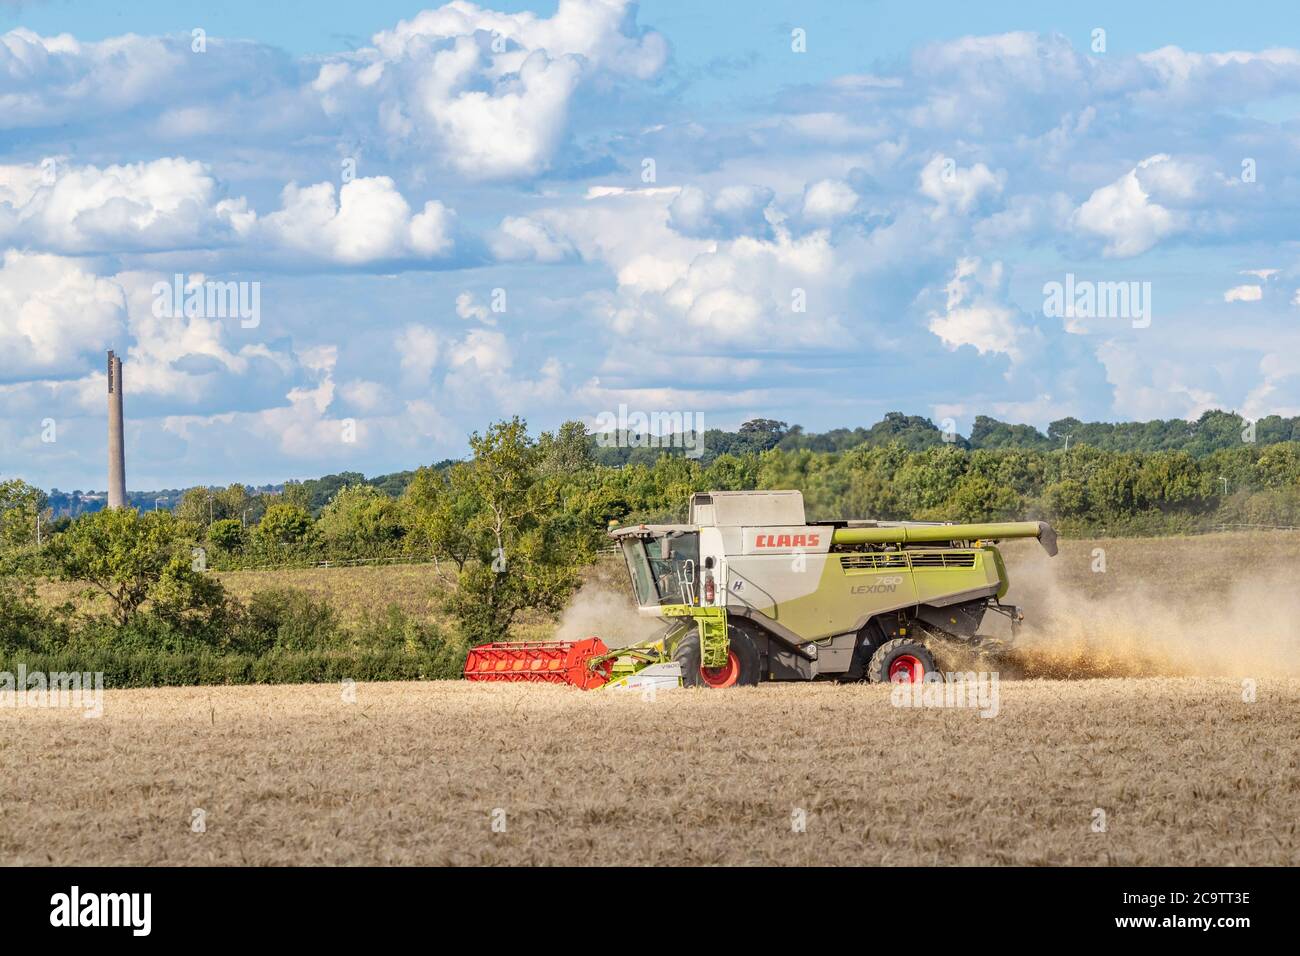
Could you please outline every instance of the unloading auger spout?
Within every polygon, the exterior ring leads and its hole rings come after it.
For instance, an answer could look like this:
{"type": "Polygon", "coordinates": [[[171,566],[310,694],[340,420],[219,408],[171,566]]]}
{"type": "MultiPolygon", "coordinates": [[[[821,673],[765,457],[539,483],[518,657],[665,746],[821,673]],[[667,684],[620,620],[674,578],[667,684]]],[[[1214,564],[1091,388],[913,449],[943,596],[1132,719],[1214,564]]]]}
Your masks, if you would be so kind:
{"type": "Polygon", "coordinates": [[[1047,522],[1037,521],[1014,522],[922,525],[918,524],[899,524],[890,526],[837,528],[833,534],[833,542],[838,545],[938,543],[956,541],[993,541],[1007,539],[1036,538],[1050,557],[1058,554],[1056,533],[1047,522]]]}

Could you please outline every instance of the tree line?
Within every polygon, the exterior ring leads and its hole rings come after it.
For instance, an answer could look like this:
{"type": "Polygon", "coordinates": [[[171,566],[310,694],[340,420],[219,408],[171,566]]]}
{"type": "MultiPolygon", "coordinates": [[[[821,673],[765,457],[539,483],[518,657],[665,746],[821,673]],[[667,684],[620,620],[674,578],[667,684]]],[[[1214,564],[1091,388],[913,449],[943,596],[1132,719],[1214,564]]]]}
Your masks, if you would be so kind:
{"type": "MultiPolygon", "coordinates": [[[[974,430],[986,448],[946,439],[928,420],[889,415],[869,431],[875,435],[844,448],[824,449],[797,430],[766,419],[745,424],[735,434],[743,440],[724,453],[694,459],[662,449],[605,447],[575,421],[533,439],[520,419],[498,423],[470,440],[472,455],[465,461],[445,461],[377,481],[352,472],[260,492],[240,484],[187,490],[171,512],[216,568],[421,554],[462,563],[463,546],[449,532],[468,525],[475,506],[465,505],[442,526],[429,517],[463,492],[468,477],[512,455],[511,483],[531,485],[533,470],[569,519],[597,536],[611,522],[683,518],[690,492],[713,489],[794,488],[803,491],[810,516],[961,521],[1016,517],[1051,519],[1067,533],[1157,533],[1199,530],[1218,524],[1300,525],[1300,441],[1265,441],[1264,419],[1251,437],[1238,417],[1208,412],[1196,433],[1196,449],[1114,450],[1089,441],[1089,426],[1068,425],[1071,443],[1055,446],[1055,425],[1041,448],[991,427],[974,430]],[[610,465],[610,451],[655,451],[652,455],[610,465]]],[[[51,540],[83,520],[53,519],[43,492],[17,480],[0,481],[0,549],[36,545],[38,533],[51,540]]],[[[520,524],[517,505],[499,512],[502,525],[520,524]]],[[[1147,438],[1158,445],[1173,440],[1150,433],[1147,438]]],[[[1108,426],[1110,436],[1132,426],[1108,426]]],[[[474,500],[491,500],[486,489],[474,500]]]]}
{"type": "MultiPolygon", "coordinates": [[[[609,466],[650,465],[662,455],[690,458],[707,466],[725,455],[744,456],[773,450],[835,452],[900,443],[908,452],[950,446],[969,451],[985,449],[1066,450],[1073,444],[1114,452],[1183,451],[1197,458],[1245,444],[1264,446],[1300,440],[1300,417],[1269,416],[1250,421],[1235,413],[1211,410],[1192,421],[1177,419],[1114,423],[1059,419],[1041,431],[1029,425],[1006,423],[984,415],[976,417],[967,438],[954,429],[946,431],[928,418],[891,411],[871,427],[838,428],[819,433],[772,419],[754,419],[731,431],[710,428],[698,435],[690,431],[674,440],[628,432],[588,437],[594,463],[609,466]]],[[[129,492],[130,505],[143,510],[166,508],[196,521],[204,511],[244,523],[260,521],[260,508],[277,495],[284,495],[317,517],[344,486],[366,485],[397,499],[416,475],[415,469],[370,477],[351,471],[257,488],[234,484],[227,489],[203,487],[129,492]]],[[[45,498],[54,522],[104,507],[104,493],[51,490],[45,498]]],[[[450,458],[429,467],[442,470],[455,463],[450,458]]]]}
{"type": "MultiPolygon", "coordinates": [[[[471,457],[416,469],[398,491],[360,481],[341,483],[318,512],[303,484],[258,494],[238,485],[187,495],[174,511],[117,509],[52,523],[41,491],[17,480],[0,482],[0,657],[39,652],[115,667],[121,681],[149,680],[139,674],[202,674],[208,679],[317,679],[363,659],[373,674],[451,674],[467,645],[508,638],[524,611],[559,612],[616,524],[681,521],[696,490],[801,489],[811,520],[851,517],[967,521],[1044,517],[1068,535],[1195,532],[1224,522],[1300,526],[1300,442],[1242,443],[1196,456],[1185,450],[1111,451],[1073,440],[1068,449],[971,448],[949,441],[913,449],[902,438],[829,451],[781,446],[721,454],[708,461],[664,454],[647,461],[603,466],[591,436],[578,421],[534,437],[517,417],[470,436],[471,457]],[[305,595],[277,588],[236,601],[209,570],[406,556],[428,562],[450,630],[437,621],[411,620],[390,609],[360,629],[345,627],[305,595]],[[42,578],[71,582],[99,599],[94,613],[40,605],[33,589],[42,578]],[[42,515],[46,521],[39,545],[32,530],[42,515]]],[[[773,435],[772,423],[762,422],[742,434],[773,435]]]]}
{"type": "Polygon", "coordinates": [[[1044,433],[1031,425],[1006,423],[984,415],[977,416],[966,438],[954,427],[946,430],[926,417],[890,412],[871,427],[837,428],[819,434],[772,419],[759,419],[744,423],[735,433],[711,428],[685,441],[666,443],[636,433],[621,433],[611,442],[599,442],[594,455],[601,464],[649,463],[664,454],[691,458],[686,449],[703,449],[698,460],[707,465],[721,456],[754,454],[775,449],[783,451],[841,452],[863,447],[882,447],[898,443],[911,452],[950,445],[963,450],[1012,449],[1031,451],[1065,450],[1071,445],[1088,445],[1099,450],[1117,452],[1183,451],[1197,458],[1244,444],[1267,445],[1300,440],[1300,417],[1269,416],[1250,421],[1235,413],[1210,409],[1193,421],[1175,419],[1120,423],[1084,422],[1070,416],[1051,423],[1044,433]]]}

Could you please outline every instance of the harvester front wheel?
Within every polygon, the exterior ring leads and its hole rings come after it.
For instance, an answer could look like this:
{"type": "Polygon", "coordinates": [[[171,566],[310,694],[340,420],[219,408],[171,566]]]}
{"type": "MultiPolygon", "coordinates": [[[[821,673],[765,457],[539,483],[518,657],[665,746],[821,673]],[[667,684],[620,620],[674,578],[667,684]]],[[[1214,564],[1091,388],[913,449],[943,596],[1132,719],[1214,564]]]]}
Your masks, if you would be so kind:
{"type": "Polygon", "coordinates": [[[681,665],[683,687],[703,687],[719,689],[736,686],[753,686],[759,683],[761,672],[760,656],[756,645],[748,635],[733,626],[728,627],[728,661],[720,668],[702,668],[699,632],[693,630],[679,640],[673,650],[672,659],[681,665]]]}
{"type": "Polygon", "coordinates": [[[932,655],[923,643],[908,638],[901,638],[886,642],[876,649],[872,656],[868,667],[867,678],[869,682],[900,682],[911,683],[920,682],[926,673],[936,672],[938,668],[932,655]]]}

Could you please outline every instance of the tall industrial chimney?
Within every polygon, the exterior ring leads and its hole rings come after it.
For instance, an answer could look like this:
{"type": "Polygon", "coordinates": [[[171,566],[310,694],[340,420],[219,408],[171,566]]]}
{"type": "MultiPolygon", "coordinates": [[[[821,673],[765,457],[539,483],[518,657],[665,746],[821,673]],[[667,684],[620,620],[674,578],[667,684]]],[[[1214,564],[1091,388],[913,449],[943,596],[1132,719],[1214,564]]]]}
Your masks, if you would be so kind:
{"type": "Polygon", "coordinates": [[[108,502],[108,508],[122,508],[127,506],[125,479],[122,380],[122,362],[111,350],[107,353],[108,359],[108,502]]]}

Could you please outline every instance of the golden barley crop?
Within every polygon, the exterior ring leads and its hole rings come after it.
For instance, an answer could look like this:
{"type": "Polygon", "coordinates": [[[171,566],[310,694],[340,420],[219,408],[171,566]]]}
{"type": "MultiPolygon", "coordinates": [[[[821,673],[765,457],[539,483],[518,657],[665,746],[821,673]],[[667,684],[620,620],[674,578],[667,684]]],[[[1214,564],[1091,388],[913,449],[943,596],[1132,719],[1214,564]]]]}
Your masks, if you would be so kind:
{"type": "MultiPolygon", "coordinates": [[[[662,692],[650,701],[632,693],[578,691],[562,686],[425,683],[108,690],[102,718],[87,719],[74,709],[0,708],[0,861],[11,864],[1110,864],[1300,864],[1299,608],[1293,582],[1300,536],[1276,534],[1067,542],[1053,561],[1032,546],[1008,548],[1015,599],[1030,618],[1012,655],[961,660],[941,653],[940,665],[996,667],[1001,674],[995,717],[971,708],[900,707],[890,686],[826,683],[662,692]]],[[[593,630],[631,635],[639,625],[628,611],[619,573],[605,566],[553,628],[568,637],[593,630]]],[[[342,591],[330,570],[320,592],[351,606],[362,593],[342,591]]],[[[419,572],[404,570],[390,587],[415,593],[419,572]]]]}
{"type": "Polygon", "coordinates": [[[1300,777],[1295,737],[1300,681],[1260,681],[1254,702],[1245,702],[1240,682],[1227,678],[1003,681],[997,714],[892,706],[890,687],[875,685],[776,685],[729,691],[663,691],[651,702],[633,693],[583,692],[560,686],[402,683],[356,685],[354,703],[339,685],[200,688],[109,691],[98,720],[67,710],[0,710],[0,768],[7,790],[0,808],[0,860],[10,864],[1287,864],[1299,863],[1300,777]]]}

